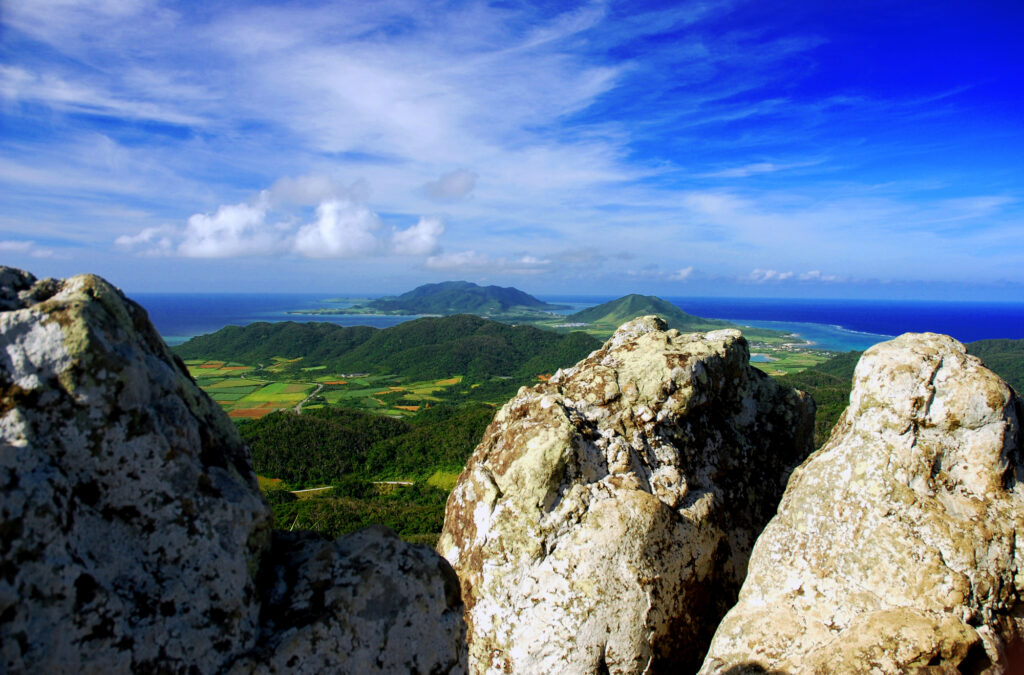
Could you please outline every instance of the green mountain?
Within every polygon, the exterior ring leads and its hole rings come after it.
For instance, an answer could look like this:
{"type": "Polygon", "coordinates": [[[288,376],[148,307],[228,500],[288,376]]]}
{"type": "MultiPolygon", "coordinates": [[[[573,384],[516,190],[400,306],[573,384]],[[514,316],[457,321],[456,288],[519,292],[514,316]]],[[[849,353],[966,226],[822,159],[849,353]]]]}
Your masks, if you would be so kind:
{"type": "Polygon", "coordinates": [[[567,308],[563,306],[546,303],[514,287],[482,286],[467,281],[450,281],[424,285],[394,298],[383,298],[366,303],[363,307],[387,313],[452,315],[464,313],[482,315],[507,314],[518,310],[549,311],[567,308]]]}
{"type": "Polygon", "coordinates": [[[726,328],[733,328],[742,330],[745,336],[752,339],[772,339],[777,340],[785,336],[784,332],[742,326],[723,320],[698,317],[687,313],[675,305],[659,297],[632,294],[568,315],[564,320],[568,323],[584,323],[595,329],[613,331],[623,323],[640,316],[655,314],[664,319],[670,328],[674,328],[682,332],[703,332],[726,328]]]}
{"type": "Polygon", "coordinates": [[[712,330],[719,328],[737,327],[736,325],[726,321],[696,317],[685,312],[671,303],[655,296],[632,294],[577,312],[565,318],[567,322],[607,325],[617,327],[623,323],[639,316],[655,314],[664,319],[670,327],[683,331],[712,330]]]}
{"type": "Polygon", "coordinates": [[[386,373],[415,380],[441,378],[461,374],[469,381],[482,381],[494,376],[517,377],[554,372],[557,368],[572,365],[601,345],[595,338],[580,332],[562,334],[527,326],[514,326],[469,315],[457,315],[448,317],[417,319],[384,329],[339,326],[320,322],[255,323],[244,327],[228,326],[212,334],[196,337],[172,349],[181,357],[269,364],[275,356],[300,360],[293,366],[324,365],[334,372],[386,373]]]}

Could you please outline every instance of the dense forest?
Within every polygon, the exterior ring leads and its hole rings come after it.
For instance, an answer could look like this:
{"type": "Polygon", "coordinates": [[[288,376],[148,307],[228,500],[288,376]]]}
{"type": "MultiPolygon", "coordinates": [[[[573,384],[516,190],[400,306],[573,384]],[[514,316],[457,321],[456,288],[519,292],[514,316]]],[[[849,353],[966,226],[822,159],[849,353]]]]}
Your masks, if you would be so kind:
{"type": "Polygon", "coordinates": [[[461,470],[495,412],[492,407],[482,404],[468,404],[459,406],[440,405],[429,408],[408,419],[397,419],[380,414],[335,408],[313,409],[298,415],[291,411],[279,411],[258,419],[240,423],[240,431],[251,449],[255,471],[262,476],[281,479],[294,488],[336,483],[351,478],[363,480],[424,479],[438,471],[457,472],[461,470]]]}
{"type": "Polygon", "coordinates": [[[333,408],[314,409],[300,414],[285,410],[239,424],[241,433],[251,449],[255,471],[265,478],[281,479],[282,483],[267,492],[279,528],[315,529],[333,538],[377,522],[387,525],[408,540],[433,544],[442,527],[447,493],[494,415],[494,408],[485,404],[434,405],[403,421],[379,414],[333,408]],[[299,499],[290,490],[319,485],[335,486],[305,499],[299,499]],[[390,484],[393,480],[412,481],[412,485],[390,484]]]}

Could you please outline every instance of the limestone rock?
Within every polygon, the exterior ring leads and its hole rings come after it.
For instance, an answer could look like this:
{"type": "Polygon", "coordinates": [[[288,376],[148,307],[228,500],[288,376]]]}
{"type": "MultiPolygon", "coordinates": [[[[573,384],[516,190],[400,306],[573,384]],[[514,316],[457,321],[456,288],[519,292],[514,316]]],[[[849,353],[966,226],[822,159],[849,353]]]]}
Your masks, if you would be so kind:
{"type": "Polygon", "coordinates": [[[1024,410],[1013,391],[952,338],[933,334],[908,334],[866,350],[856,369],[850,403],[827,444],[793,473],[778,512],[756,543],[738,603],[721,623],[701,672],[901,673],[932,666],[936,672],[1019,672],[1024,665],[1024,549],[1024,500],[1021,422],[1024,410]]]}
{"type": "Polygon", "coordinates": [[[26,272],[0,267],[0,672],[213,673],[262,653],[282,671],[308,673],[345,658],[345,653],[324,655],[326,645],[353,644],[354,671],[406,672],[406,665],[456,672],[465,667],[461,607],[450,568],[437,554],[374,530],[332,543],[309,537],[271,539],[272,513],[259,493],[246,448],[228,417],[194,383],[183,364],[169,353],[141,308],[97,276],[38,281],[26,272]]]}
{"type": "Polygon", "coordinates": [[[438,549],[452,564],[460,577],[469,631],[470,669],[477,672],[637,673],[677,667],[696,670],[718,621],[735,599],[755,537],[774,512],[790,470],[810,452],[813,403],[802,393],[782,387],[749,365],[748,344],[736,330],[680,335],[656,317],[644,317],[623,325],[603,347],[572,368],[560,371],[548,382],[522,391],[498,412],[450,496],[438,549]]]}

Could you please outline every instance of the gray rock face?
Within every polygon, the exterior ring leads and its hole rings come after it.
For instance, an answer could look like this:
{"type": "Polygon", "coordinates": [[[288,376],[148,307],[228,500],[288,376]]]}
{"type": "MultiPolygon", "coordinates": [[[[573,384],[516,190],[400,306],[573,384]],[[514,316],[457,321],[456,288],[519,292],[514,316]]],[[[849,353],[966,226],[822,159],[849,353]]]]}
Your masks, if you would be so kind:
{"type": "Polygon", "coordinates": [[[814,406],[804,394],[780,386],[749,365],[748,347],[737,330],[681,335],[653,316],[625,324],[603,347],[572,368],[559,372],[547,383],[523,390],[497,413],[448,501],[444,530],[438,548],[460,575],[469,631],[470,669],[475,672],[637,673],[653,671],[696,670],[718,621],[735,599],[755,537],[774,512],[790,470],[810,452],[814,406]]]}
{"type": "Polygon", "coordinates": [[[827,444],[793,473],[778,512],[756,543],[738,603],[721,623],[701,672],[900,673],[931,665],[936,672],[1007,673],[1024,669],[1024,470],[1021,402],[1007,385],[950,337],[932,334],[907,334],[868,349],[857,366],[850,403],[827,444]]]}
{"type": "Polygon", "coordinates": [[[465,672],[465,629],[458,580],[450,566],[428,547],[407,545],[386,527],[373,526],[330,543],[313,535],[275,532],[272,561],[261,584],[264,590],[264,613],[268,615],[258,649],[235,663],[229,673],[322,673],[329,672],[450,673],[465,672]]]}
{"type": "Polygon", "coordinates": [[[334,543],[306,538],[271,545],[271,513],[257,489],[247,449],[227,416],[196,386],[179,360],[170,355],[142,309],[94,275],[38,282],[24,271],[0,268],[0,672],[218,672],[259,652],[272,664],[288,656],[280,670],[313,672],[340,663],[351,650],[360,670],[402,671],[411,663],[424,670],[458,671],[465,662],[459,599],[446,563],[426,548],[407,545],[377,530],[334,543]],[[430,649],[421,649],[420,640],[430,640],[430,649]],[[373,570],[367,560],[381,556],[373,570]]]}

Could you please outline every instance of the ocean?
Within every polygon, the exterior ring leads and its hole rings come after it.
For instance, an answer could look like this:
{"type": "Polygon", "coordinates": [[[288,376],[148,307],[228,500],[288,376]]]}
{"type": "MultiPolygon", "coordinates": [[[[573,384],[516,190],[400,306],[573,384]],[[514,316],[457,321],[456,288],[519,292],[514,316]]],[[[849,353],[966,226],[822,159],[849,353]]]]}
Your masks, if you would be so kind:
{"type": "MultiPolygon", "coordinates": [[[[964,342],[993,338],[1024,338],[1024,303],[958,303],[889,301],[668,297],[670,301],[695,316],[726,319],[741,324],[787,331],[797,334],[818,348],[835,351],[861,350],[904,332],[936,332],[948,334],[964,342]]],[[[215,331],[226,325],[245,325],[259,321],[324,321],[342,325],[367,325],[383,329],[417,317],[336,315],[293,315],[289,310],[345,306],[325,302],[329,294],[169,294],[137,293],[130,296],[145,307],[157,329],[169,344],[179,344],[191,337],[215,331]]],[[[574,312],[615,298],[608,296],[542,296],[548,302],[571,305],[574,312]]]]}

